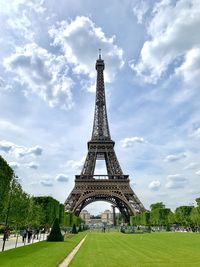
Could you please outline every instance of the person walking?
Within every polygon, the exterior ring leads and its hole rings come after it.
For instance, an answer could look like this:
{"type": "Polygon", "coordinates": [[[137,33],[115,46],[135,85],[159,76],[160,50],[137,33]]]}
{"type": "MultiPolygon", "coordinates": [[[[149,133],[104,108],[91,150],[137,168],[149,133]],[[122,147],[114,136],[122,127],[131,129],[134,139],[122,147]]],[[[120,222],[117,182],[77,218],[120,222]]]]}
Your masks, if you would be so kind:
{"type": "Polygon", "coordinates": [[[24,229],[22,233],[22,242],[25,243],[27,235],[27,229],[24,229]]]}

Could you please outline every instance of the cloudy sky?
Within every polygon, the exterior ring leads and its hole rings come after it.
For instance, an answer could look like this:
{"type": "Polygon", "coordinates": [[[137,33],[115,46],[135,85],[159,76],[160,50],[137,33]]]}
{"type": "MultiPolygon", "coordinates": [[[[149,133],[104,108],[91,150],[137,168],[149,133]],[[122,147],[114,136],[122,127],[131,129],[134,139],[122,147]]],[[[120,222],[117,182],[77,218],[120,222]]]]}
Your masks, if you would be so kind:
{"type": "MultiPolygon", "coordinates": [[[[24,190],[33,195],[51,195],[63,203],[74,186],[74,175],[79,174],[87,152],[87,141],[91,139],[95,94],[95,63],[100,47],[106,65],[105,76],[108,114],[112,139],[116,141],[115,149],[124,173],[130,175],[131,185],[147,209],[151,203],[162,201],[172,209],[180,205],[187,205],[195,202],[195,198],[200,196],[200,87],[200,0],[160,0],[129,0],[107,1],[54,0],[34,1],[16,0],[10,1],[0,0],[0,153],[10,164],[20,178],[24,190]]],[[[88,210],[98,213],[109,206],[99,203],[88,206],[88,210]]],[[[102,172],[103,166],[99,165],[96,171],[102,172]]]]}

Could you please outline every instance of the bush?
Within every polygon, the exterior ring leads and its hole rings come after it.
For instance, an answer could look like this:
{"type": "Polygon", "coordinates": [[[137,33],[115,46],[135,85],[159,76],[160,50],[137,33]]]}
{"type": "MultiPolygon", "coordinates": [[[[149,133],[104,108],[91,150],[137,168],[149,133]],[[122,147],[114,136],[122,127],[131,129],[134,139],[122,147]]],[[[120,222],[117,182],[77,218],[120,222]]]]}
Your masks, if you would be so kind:
{"type": "Polygon", "coordinates": [[[78,233],[76,227],[75,223],[74,225],[73,223],[72,232],[73,234],[77,234],[78,233]]]}
{"type": "Polygon", "coordinates": [[[1,225],[0,226],[0,234],[4,234],[5,228],[5,226],[1,225]]]}
{"type": "Polygon", "coordinates": [[[81,226],[81,224],[78,229],[78,232],[82,232],[83,230],[81,226]]]}
{"type": "Polygon", "coordinates": [[[64,241],[64,237],[61,233],[60,227],[59,224],[57,217],[54,221],[54,223],[50,233],[47,238],[47,241],[64,241]]]}
{"type": "Polygon", "coordinates": [[[121,226],[120,231],[121,233],[125,233],[125,229],[122,227],[121,226]]]}

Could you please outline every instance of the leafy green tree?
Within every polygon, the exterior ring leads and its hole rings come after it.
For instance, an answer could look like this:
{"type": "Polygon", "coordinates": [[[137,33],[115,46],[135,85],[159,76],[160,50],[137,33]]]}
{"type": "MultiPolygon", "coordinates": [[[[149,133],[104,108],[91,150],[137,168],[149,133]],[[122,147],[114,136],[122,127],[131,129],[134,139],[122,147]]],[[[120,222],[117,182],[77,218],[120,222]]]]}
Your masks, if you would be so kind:
{"type": "Polygon", "coordinates": [[[163,202],[159,202],[157,203],[151,204],[150,207],[151,211],[155,210],[156,209],[164,209],[165,208],[165,204],[164,206],[163,202]]]}
{"type": "Polygon", "coordinates": [[[171,212],[171,210],[167,208],[156,208],[158,209],[153,209],[150,214],[150,218],[152,226],[153,225],[162,226],[167,225],[169,224],[169,220],[168,219],[169,215],[171,212]]]}
{"type": "Polygon", "coordinates": [[[200,198],[198,198],[196,199],[197,205],[197,207],[195,207],[192,209],[191,216],[191,220],[194,225],[198,228],[200,228],[200,198]]]}
{"type": "Polygon", "coordinates": [[[55,199],[49,196],[42,196],[40,197],[33,197],[33,200],[36,205],[41,207],[43,215],[42,219],[41,224],[43,227],[49,228],[51,227],[53,222],[55,218],[59,218],[60,203],[55,199]]]}
{"type": "Polygon", "coordinates": [[[64,241],[64,238],[62,234],[61,233],[60,227],[59,225],[59,221],[57,217],[54,221],[53,226],[50,233],[47,238],[47,241],[64,241]]]}
{"type": "Polygon", "coordinates": [[[191,226],[192,222],[191,218],[191,214],[193,209],[193,206],[179,206],[181,207],[177,207],[175,211],[175,216],[176,222],[185,227],[191,226]]]}
{"type": "Polygon", "coordinates": [[[63,204],[59,204],[59,224],[63,226],[65,221],[65,209],[63,204]]]}
{"type": "Polygon", "coordinates": [[[5,214],[8,207],[8,203],[9,195],[11,188],[11,181],[13,180],[14,174],[13,170],[11,168],[5,160],[0,155],[0,222],[4,222],[5,220],[5,214]]]}
{"type": "Polygon", "coordinates": [[[27,215],[28,214],[29,202],[30,198],[28,194],[27,194],[23,191],[21,185],[17,182],[19,181],[14,180],[12,184],[11,195],[10,204],[9,219],[9,223],[14,226],[17,227],[22,227],[26,225],[27,215]]]}
{"type": "Polygon", "coordinates": [[[199,228],[200,226],[200,209],[198,207],[194,207],[191,212],[190,217],[192,222],[195,226],[199,228]]]}
{"type": "Polygon", "coordinates": [[[200,197],[198,198],[196,198],[197,205],[200,209],[200,197]]]}

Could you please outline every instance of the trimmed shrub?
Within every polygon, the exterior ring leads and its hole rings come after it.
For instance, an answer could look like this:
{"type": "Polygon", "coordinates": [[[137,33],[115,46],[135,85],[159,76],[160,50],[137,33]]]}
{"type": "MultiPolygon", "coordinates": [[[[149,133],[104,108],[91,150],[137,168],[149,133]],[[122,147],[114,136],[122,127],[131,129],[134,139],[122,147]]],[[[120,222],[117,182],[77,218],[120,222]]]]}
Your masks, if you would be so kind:
{"type": "Polygon", "coordinates": [[[72,232],[73,234],[77,234],[78,233],[76,227],[75,223],[74,225],[73,223],[72,232]]]}
{"type": "Polygon", "coordinates": [[[54,221],[54,223],[50,233],[47,238],[47,241],[64,241],[64,237],[61,233],[61,232],[58,219],[57,217],[54,221]]]}
{"type": "Polygon", "coordinates": [[[78,229],[78,232],[82,232],[83,230],[81,224],[78,229]]]}

